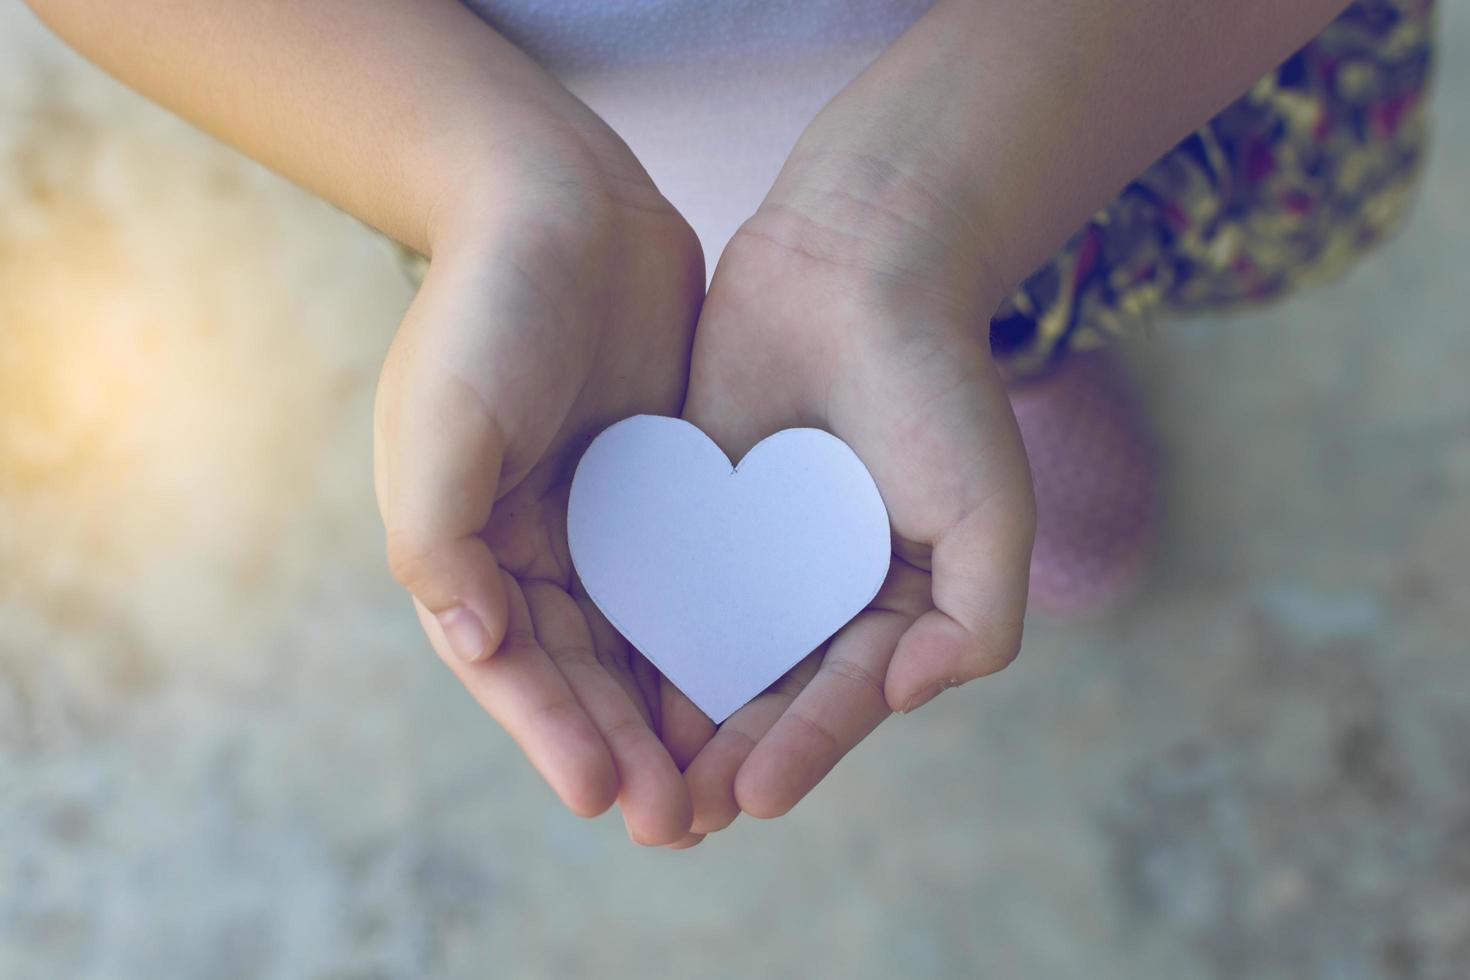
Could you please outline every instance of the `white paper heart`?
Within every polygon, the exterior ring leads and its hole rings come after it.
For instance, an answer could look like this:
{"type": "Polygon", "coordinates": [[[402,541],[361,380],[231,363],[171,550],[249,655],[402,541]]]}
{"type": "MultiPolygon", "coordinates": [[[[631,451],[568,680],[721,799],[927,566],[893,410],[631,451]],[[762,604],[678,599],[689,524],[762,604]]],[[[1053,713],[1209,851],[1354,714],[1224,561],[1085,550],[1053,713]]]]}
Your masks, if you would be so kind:
{"type": "Polygon", "coordinates": [[[826,640],[870,602],[887,576],[891,547],[887,512],[871,475],[853,451],[837,437],[817,429],[787,429],[762,440],[736,467],[702,431],[681,419],[637,415],[612,425],[595,439],[578,465],[569,496],[568,529],[571,557],[587,593],[611,623],[714,722],[721,722],[826,640]]]}

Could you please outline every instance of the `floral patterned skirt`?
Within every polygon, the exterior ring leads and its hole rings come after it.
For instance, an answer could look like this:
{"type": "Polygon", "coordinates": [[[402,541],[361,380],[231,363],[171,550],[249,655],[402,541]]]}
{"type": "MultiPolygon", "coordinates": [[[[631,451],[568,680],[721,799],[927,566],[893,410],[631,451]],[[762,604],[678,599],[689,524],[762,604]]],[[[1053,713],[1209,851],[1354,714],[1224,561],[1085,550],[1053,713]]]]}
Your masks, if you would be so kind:
{"type": "Polygon", "coordinates": [[[1424,98],[1431,57],[1433,0],[1357,0],[1325,31],[1141,175],[1010,296],[991,320],[991,349],[1018,378],[1041,372],[1067,350],[1097,346],[1158,316],[1225,307],[1273,298],[1297,287],[1334,276],[1396,227],[1409,205],[1426,145],[1424,98]]]}

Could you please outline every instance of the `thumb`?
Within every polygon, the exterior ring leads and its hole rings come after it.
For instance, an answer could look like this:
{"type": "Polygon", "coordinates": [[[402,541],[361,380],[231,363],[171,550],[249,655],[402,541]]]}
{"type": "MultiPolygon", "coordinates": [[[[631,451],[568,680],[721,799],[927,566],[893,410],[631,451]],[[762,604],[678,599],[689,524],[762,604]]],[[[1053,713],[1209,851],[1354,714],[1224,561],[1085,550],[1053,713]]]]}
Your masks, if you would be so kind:
{"type": "Polygon", "coordinates": [[[932,608],[920,615],[900,638],[885,679],[885,696],[892,710],[904,712],[918,708],[943,690],[998,671],[1015,659],[1021,644],[1036,520],[1034,496],[1021,437],[1004,390],[992,371],[976,371],[977,382],[963,389],[965,425],[959,427],[972,435],[963,450],[951,454],[956,494],[945,495],[952,504],[931,543],[929,559],[932,608]]]}
{"type": "Polygon", "coordinates": [[[893,711],[913,711],[944,690],[1001,670],[1015,659],[1020,649],[1026,603],[1033,520],[1022,500],[1009,513],[977,511],[968,516],[935,544],[932,561],[932,608],[916,618],[900,639],[885,677],[885,697],[893,711]]]}
{"type": "Polygon", "coordinates": [[[379,504],[386,530],[387,558],[393,576],[441,627],[429,635],[439,655],[471,663],[489,656],[498,648],[506,630],[508,607],[502,575],[482,534],[495,502],[505,448],[500,428],[477,393],[449,368],[469,353],[442,349],[447,341],[419,328],[424,321],[424,305],[433,301],[425,287],[389,352],[379,384],[375,407],[374,472],[379,504]]]}

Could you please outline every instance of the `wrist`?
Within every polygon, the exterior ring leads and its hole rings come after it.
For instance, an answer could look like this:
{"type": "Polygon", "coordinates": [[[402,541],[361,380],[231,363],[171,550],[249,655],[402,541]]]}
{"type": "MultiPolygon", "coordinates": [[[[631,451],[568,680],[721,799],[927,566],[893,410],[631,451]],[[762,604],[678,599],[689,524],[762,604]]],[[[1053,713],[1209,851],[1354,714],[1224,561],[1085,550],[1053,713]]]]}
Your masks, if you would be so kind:
{"type": "Polygon", "coordinates": [[[621,207],[647,211],[672,210],[626,145],[589,111],[583,111],[588,118],[547,113],[498,127],[494,135],[474,133],[441,155],[450,163],[436,169],[438,185],[424,223],[428,256],[478,242],[509,228],[533,227],[561,237],[592,238],[621,207]]]}
{"type": "MultiPolygon", "coordinates": [[[[991,85],[976,85],[989,69],[975,62],[979,42],[999,29],[994,5],[941,0],[830,102],[806,128],[776,186],[786,183],[801,197],[849,198],[868,213],[869,231],[915,256],[926,239],[931,245],[921,264],[925,273],[951,289],[978,289],[989,311],[1034,267],[1030,245],[1035,224],[1047,225],[1049,206],[1015,207],[1018,191],[1032,187],[1026,171],[1045,169],[1016,147],[1024,145],[1010,118],[991,107],[991,85]]],[[[1051,103],[1045,94],[1028,93],[1027,110],[1045,118],[1051,103]]],[[[817,213],[832,210],[819,202],[817,213]]]]}
{"type": "Polygon", "coordinates": [[[548,219],[594,201],[585,153],[576,141],[557,134],[538,133],[536,140],[514,140],[506,144],[475,137],[460,142],[445,154],[454,162],[436,171],[437,185],[424,221],[426,254],[432,260],[447,253],[459,251],[499,234],[502,229],[530,220],[548,219]]]}
{"type": "Polygon", "coordinates": [[[996,252],[973,187],[959,175],[945,174],[917,158],[870,141],[848,139],[841,143],[817,139],[809,132],[798,145],[761,208],[743,229],[791,250],[846,270],[866,302],[896,304],[922,317],[926,308],[935,315],[968,318],[988,318],[1009,289],[995,259],[996,252]]]}

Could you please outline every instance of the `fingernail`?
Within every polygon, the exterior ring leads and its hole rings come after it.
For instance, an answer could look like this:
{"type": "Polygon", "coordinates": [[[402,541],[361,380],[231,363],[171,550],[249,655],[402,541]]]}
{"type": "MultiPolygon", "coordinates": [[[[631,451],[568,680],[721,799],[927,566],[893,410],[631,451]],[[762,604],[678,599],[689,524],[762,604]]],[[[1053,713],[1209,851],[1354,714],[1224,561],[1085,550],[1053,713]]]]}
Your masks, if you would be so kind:
{"type": "Polygon", "coordinates": [[[456,606],[436,616],[454,655],[465,662],[473,662],[479,660],[484,653],[487,640],[486,633],[480,620],[473,612],[462,606],[456,606]]]}
{"type": "Polygon", "coordinates": [[[942,682],[936,682],[923,690],[912,698],[908,702],[902,709],[902,713],[909,713],[923,706],[932,700],[948,686],[942,682]]]}

